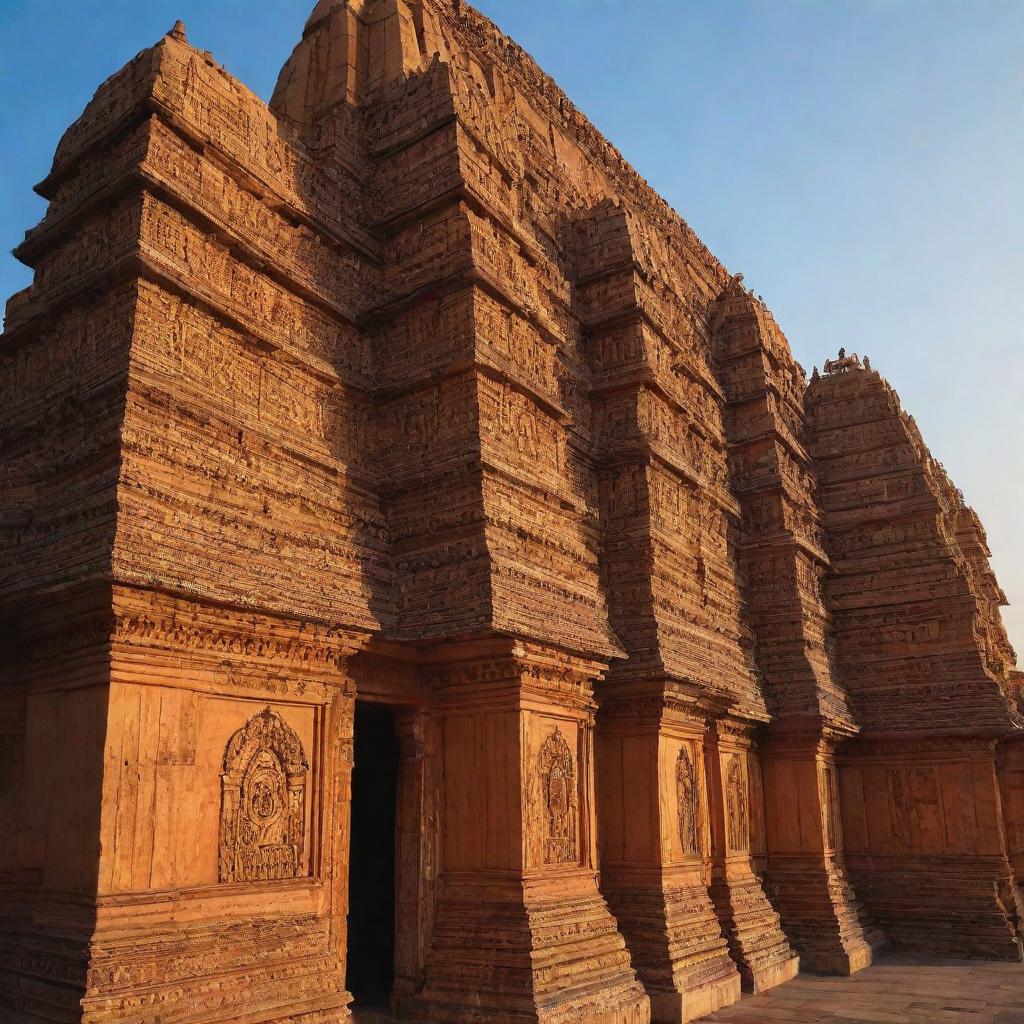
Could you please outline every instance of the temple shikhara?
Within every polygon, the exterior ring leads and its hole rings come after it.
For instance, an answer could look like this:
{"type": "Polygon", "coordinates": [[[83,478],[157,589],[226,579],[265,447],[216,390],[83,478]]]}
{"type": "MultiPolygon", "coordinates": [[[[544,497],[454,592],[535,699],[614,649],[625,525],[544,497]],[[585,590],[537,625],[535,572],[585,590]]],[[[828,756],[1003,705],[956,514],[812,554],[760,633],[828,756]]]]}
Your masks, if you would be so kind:
{"type": "Polygon", "coordinates": [[[518,46],[461,0],[320,0],[266,104],[189,41],[181,24],[105,82],[62,139],[40,191],[50,207],[16,252],[35,280],[8,301],[0,352],[0,637],[0,1020],[5,1024],[338,1024],[368,1006],[436,1024],[639,1024],[689,1021],[806,972],[853,974],[886,947],[934,956],[1020,960],[1024,871],[1024,716],[983,529],[876,368],[845,351],[807,378],[766,305],[724,267],[518,46]]]}

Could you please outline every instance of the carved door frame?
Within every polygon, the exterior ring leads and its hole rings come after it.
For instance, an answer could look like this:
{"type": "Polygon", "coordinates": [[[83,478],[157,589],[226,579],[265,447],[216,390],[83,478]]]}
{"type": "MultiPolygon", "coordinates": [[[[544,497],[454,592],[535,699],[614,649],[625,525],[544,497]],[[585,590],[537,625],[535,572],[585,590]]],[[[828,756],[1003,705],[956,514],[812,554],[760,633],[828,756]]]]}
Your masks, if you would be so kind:
{"type": "Polygon", "coordinates": [[[393,999],[416,993],[424,984],[426,960],[432,934],[436,878],[438,874],[439,781],[437,771],[437,718],[424,706],[397,705],[393,707],[396,734],[400,742],[399,766],[396,797],[395,958],[393,999]]]}

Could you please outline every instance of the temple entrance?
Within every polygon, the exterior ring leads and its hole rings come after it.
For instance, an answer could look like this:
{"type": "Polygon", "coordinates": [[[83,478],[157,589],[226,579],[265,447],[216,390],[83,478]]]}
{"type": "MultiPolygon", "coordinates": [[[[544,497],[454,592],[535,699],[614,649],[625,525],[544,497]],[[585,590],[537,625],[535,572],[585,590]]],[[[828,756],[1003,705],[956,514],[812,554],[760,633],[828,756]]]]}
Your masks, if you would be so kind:
{"type": "Polygon", "coordinates": [[[347,988],[354,997],[353,1007],[369,1011],[387,1008],[393,990],[395,969],[396,849],[396,793],[398,781],[400,749],[393,709],[387,705],[357,701],[355,710],[354,763],[352,780],[349,885],[347,988]]]}

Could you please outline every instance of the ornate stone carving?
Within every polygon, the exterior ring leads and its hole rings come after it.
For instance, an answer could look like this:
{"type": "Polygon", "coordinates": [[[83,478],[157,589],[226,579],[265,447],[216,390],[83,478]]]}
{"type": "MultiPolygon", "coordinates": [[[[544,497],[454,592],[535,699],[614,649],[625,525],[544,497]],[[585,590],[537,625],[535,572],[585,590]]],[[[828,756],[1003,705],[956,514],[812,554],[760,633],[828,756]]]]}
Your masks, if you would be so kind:
{"type": "Polygon", "coordinates": [[[695,767],[687,745],[685,743],[680,749],[676,764],[676,782],[679,830],[681,845],[684,854],[701,854],[700,832],[699,791],[695,767]]]}
{"type": "Polygon", "coordinates": [[[656,1020],[699,1016],[738,996],[738,967],[752,988],[776,984],[804,965],[851,972],[864,964],[867,908],[892,937],[943,951],[1020,955],[1008,897],[1013,860],[991,852],[1004,824],[995,748],[1024,727],[983,530],[879,375],[842,351],[810,385],[766,306],[730,274],[529,58],[469,5],[447,0],[322,0],[267,105],[175,30],[108,80],[64,138],[41,190],[50,208],[19,249],[35,280],[8,303],[0,355],[0,585],[0,632],[14,650],[0,695],[0,859],[0,895],[26,911],[0,915],[0,1018],[10,993],[68,1019],[214,1024],[258,1005],[282,1024],[344,1020],[354,699],[406,686],[410,701],[445,719],[424,755],[404,758],[398,920],[396,1002],[409,1018],[647,1021],[647,994],[656,1020]],[[63,850],[62,875],[122,900],[74,942],[35,932],[34,879],[63,850]],[[514,994],[490,963],[526,949],[544,951],[514,994]],[[217,777],[226,734],[271,700],[319,738],[314,753],[269,706],[233,735],[217,777]],[[551,877],[495,886],[493,869],[524,864],[551,877]],[[395,675],[347,673],[365,647],[395,675]]]}
{"type": "Polygon", "coordinates": [[[269,705],[230,738],[225,753],[222,780],[219,877],[221,882],[262,881],[292,878],[302,874],[305,837],[305,801],[308,766],[299,736],[269,705]]]}
{"type": "Polygon", "coordinates": [[[575,766],[571,751],[560,731],[555,727],[540,749],[539,761],[544,817],[544,862],[548,864],[569,864],[578,862],[577,790],[575,766]]]}
{"type": "Polygon", "coordinates": [[[855,369],[870,369],[869,361],[862,362],[857,353],[847,354],[844,348],[840,348],[836,359],[826,359],[824,365],[824,374],[832,374],[844,372],[855,369]]]}
{"type": "Polygon", "coordinates": [[[729,756],[727,769],[726,790],[727,832],[727,844],[730,852],[741,852],[749,849],[749,802],[746,770],[741,755],[735,753],[729,756]]]}

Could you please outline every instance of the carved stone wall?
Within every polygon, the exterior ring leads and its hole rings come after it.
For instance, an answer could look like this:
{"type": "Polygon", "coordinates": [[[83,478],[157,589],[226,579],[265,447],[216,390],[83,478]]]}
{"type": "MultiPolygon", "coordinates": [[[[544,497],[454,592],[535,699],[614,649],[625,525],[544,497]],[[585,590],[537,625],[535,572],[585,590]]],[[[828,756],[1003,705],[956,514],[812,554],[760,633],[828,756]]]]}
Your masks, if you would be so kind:
{"type": "Polygon", "coordinates": [[[1016,911],[1010,864],[1002,851],[1005,819],[998,792],[995,740],[1020,730],[1009,673],[1013,657],[996,609],[1004,600],[989,569],[983,534],[887,383],[856,357],[811,382],[807,402],[832,571],[826,591],[834,614],[837,664],[863,728],[861,738],[845,745],[839,757],[842,825],[853,881],[888,936],[903,947],[1016,958],[1016,911]]]}
{"type": "Polygon", "coordinates": [[[845,353],[808,384],[775,320],[524,53],[470,6],[446,0],[320,0],[266,105],[175,29],[108,80],[62,139],[41,190],[50,206],[18,250],[35,281],[9,301],[0,350],[0,460],[6,509],[0,524],[0,821],[0,1013],[4,1020],[213,1024],[243,1014],[255,1024],[327,1024],[351,1017],[345,980],[354,699],[392,705],[400,741],[394,1003],[404,1013],[448,1024],[515,1021],[682,1024],[809,968],[854,972],[881,941],[963,955],[1019,956],[1021,694],[982,530],[879,375],[845,353]]]}

